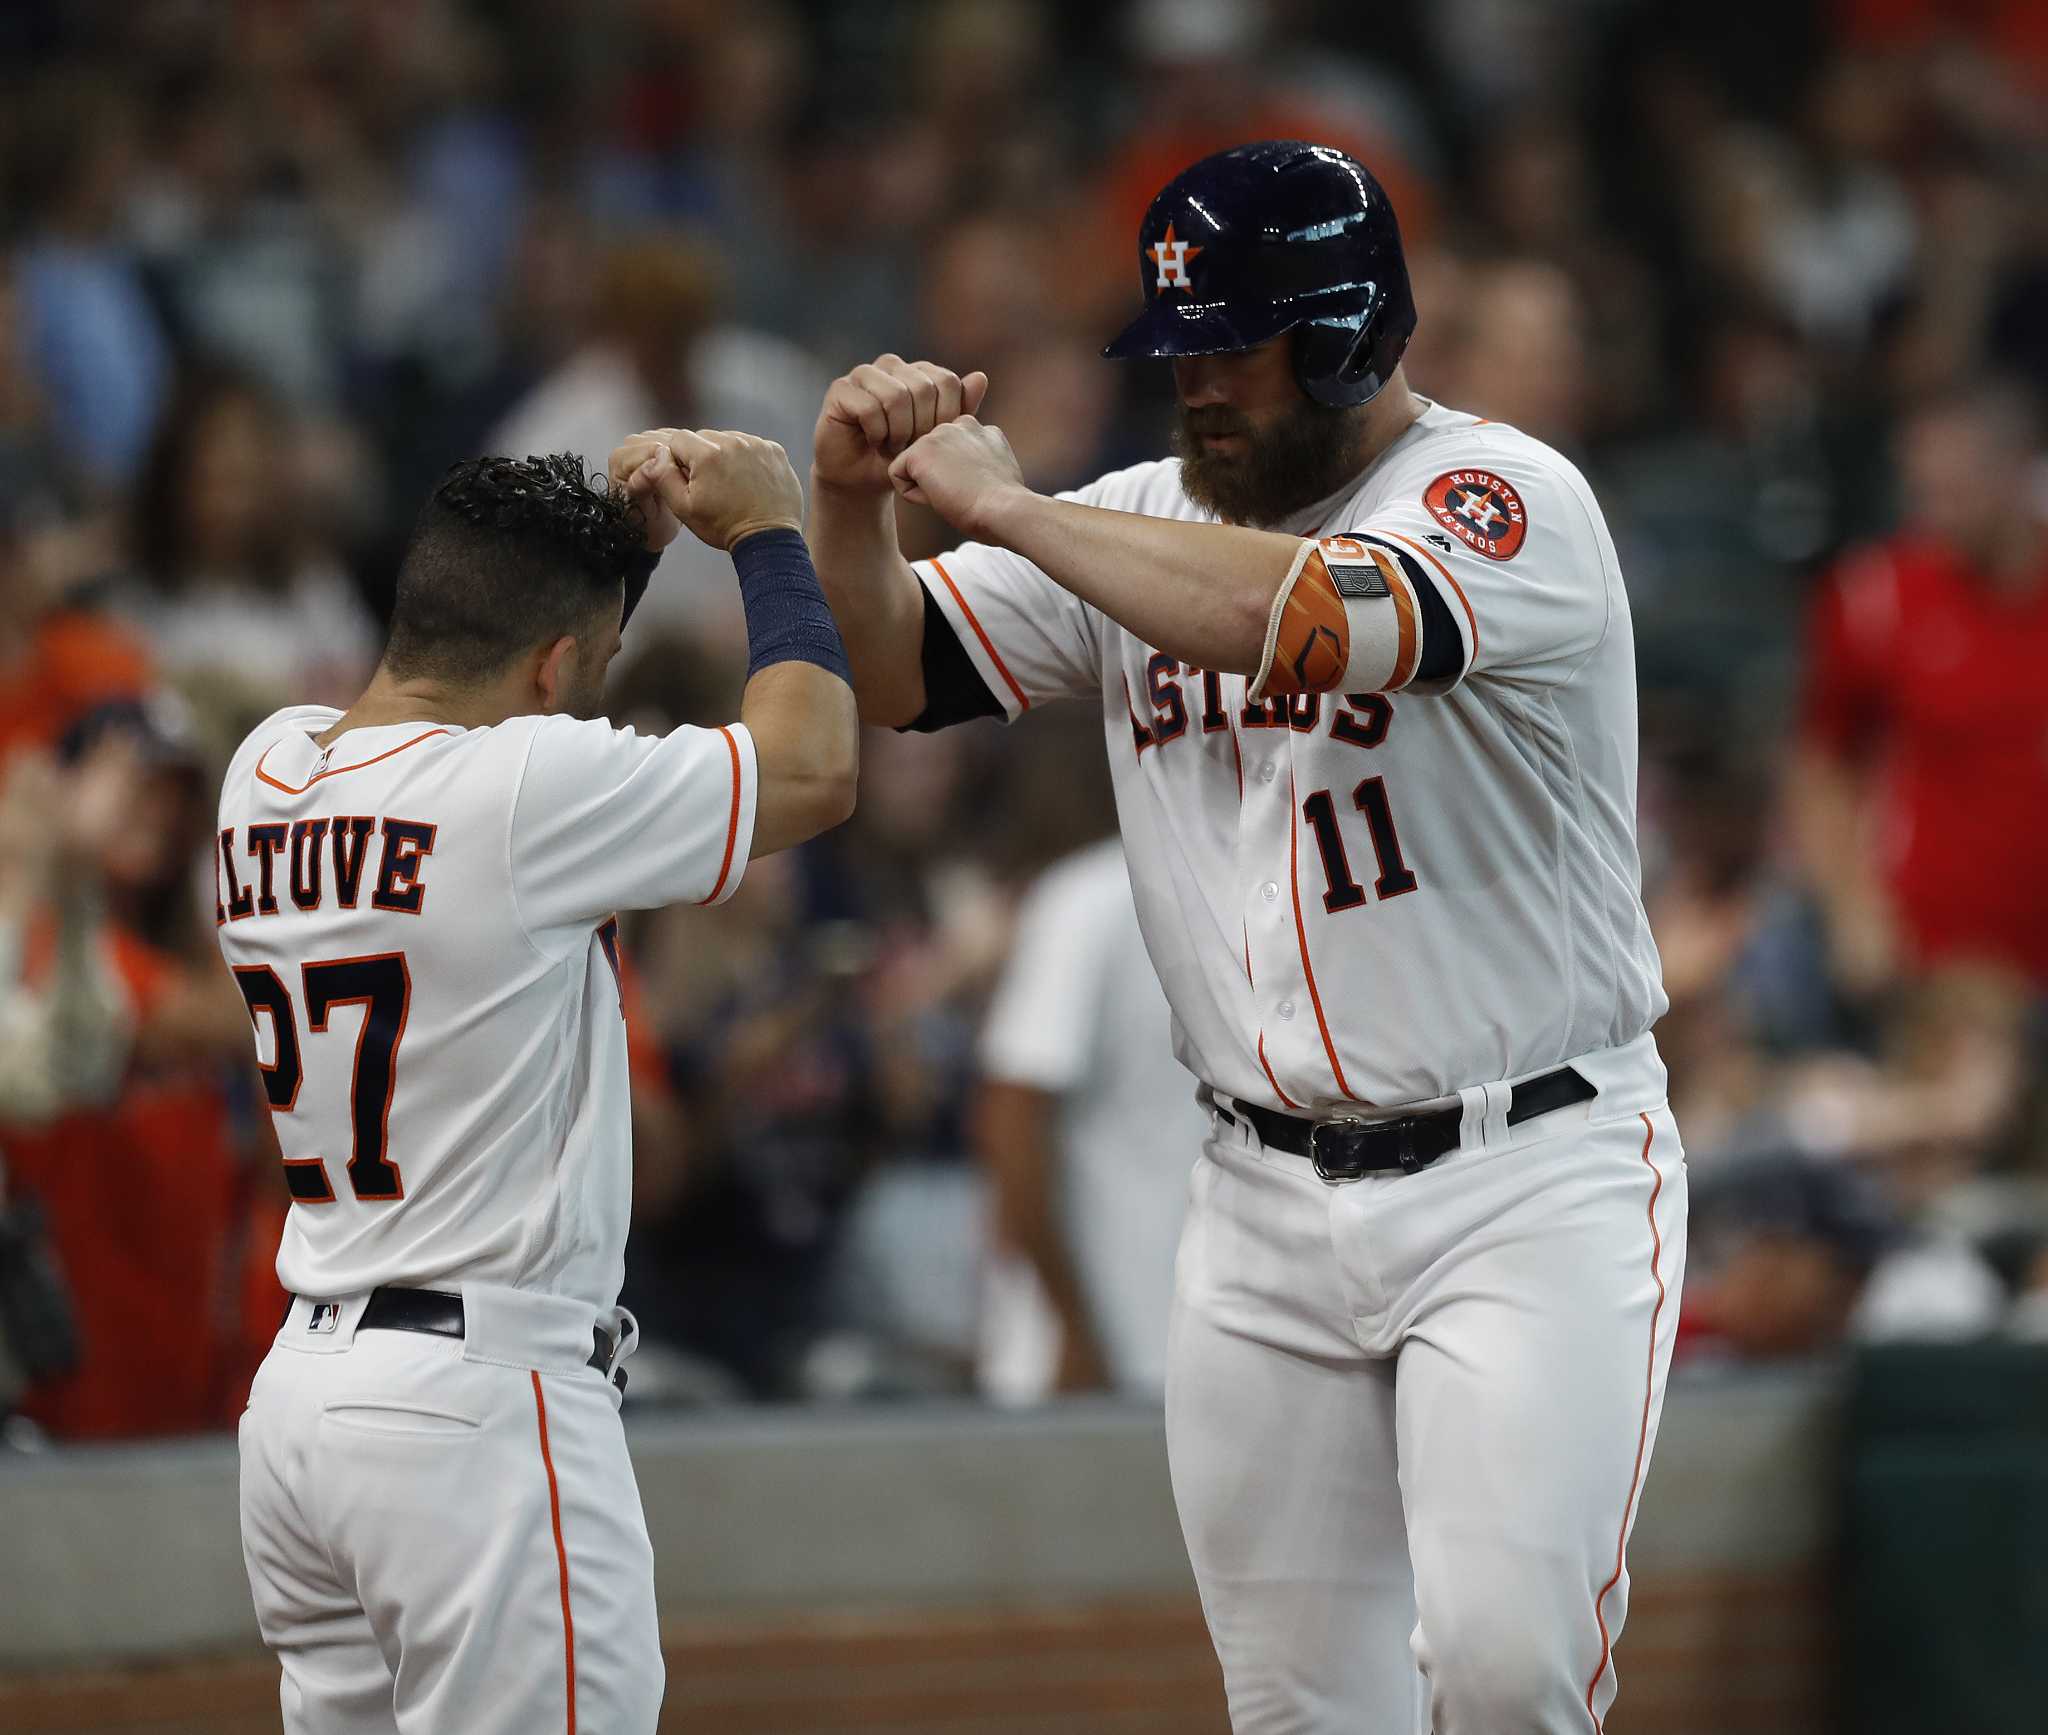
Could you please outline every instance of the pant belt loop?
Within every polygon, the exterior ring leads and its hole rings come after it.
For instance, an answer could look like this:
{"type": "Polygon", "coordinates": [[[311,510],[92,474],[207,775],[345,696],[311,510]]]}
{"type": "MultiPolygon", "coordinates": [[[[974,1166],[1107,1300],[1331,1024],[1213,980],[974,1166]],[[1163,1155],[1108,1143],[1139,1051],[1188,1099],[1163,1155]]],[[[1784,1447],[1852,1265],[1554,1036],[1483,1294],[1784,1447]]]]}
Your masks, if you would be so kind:
{"type": "Polygon", "coordinates": [[[1497,1082],[1464,1088],[1460,1093],[1463,1115],[1461,1130],[1461,1148],[1468,1151],[1492,1149],[1504,1144],[1508,1135],[1506,1117],[1512,1094],[1509,1086],[1497,1082]]]}
{"type": "Polygon", "coordinates": [[[1198,1087],[1196,1094],[1198,1104],[1222,1120],[1222,1129],[1211,1129],[1224,1131],[1242,1148],[1249,1148],[1257,1136],[1247,1116],[1232,1097],[1217,1091],[1205,1083],[1198,1087]]]}

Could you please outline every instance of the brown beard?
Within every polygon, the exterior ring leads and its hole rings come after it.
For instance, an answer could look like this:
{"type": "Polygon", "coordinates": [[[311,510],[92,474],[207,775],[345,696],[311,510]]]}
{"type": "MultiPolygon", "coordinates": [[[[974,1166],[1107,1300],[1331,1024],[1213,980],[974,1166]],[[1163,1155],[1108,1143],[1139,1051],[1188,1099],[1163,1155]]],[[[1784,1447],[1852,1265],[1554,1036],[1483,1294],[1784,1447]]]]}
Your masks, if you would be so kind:
{"type": "Polygon", "coordinates": [[[1269,527],[1334,493],[1362,468],[1359,451],[1364,418],[1358,409],[1328,406],[1303,398],[1261,429],[1242,413],[1224,406],[1180,407],[1172,444],[1181,461],[1181,483],[1189,499],[1232,523],[1269,527]],[[1242,454],[1207,452],[1199,438],[1200,434],[1243,434],[1247,444],[1242,454]]]}

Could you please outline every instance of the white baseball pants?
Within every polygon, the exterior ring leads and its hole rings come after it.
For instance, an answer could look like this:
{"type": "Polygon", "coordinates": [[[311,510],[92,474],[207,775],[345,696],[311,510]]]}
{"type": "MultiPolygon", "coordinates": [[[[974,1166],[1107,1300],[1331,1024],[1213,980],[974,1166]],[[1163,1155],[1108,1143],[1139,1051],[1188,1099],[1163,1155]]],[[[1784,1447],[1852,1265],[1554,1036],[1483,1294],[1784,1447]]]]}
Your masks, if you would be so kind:
{"type": "Polygon", "coordinates": [[[1418,1173],[1326,1185],[1303,1158],[1266,1150],[1248,1126],[1217,1121],[1192,1180],[1169,1351],[1166,1424],[1176,1500],[1239,1735],[1598,1735],[1617,1688],[1613,1649],[1628,1603],[1624,1552],[1654,1443],[1678,1312],[1685,1249],[1686,1175],[1669,1108],[1603,1117],[1598,1099],[1506,1128],[1503,1091],[1489,1086],[1485,1113],[1467,1109],[1468,1146],[1418,1173]]]}
{"type": "Polygon", "coordinates": [[[591,1310],[553,1298],[471,1287],[465,1289],[466,1339],[354,1328],[365,1297],[346,1299],[331,1313],[297,1300],[256,1378],[240,1428],[240,1502],[244,1549],[260,1630],[282,1666],[281,1698],[286,1735],[599,1735],[653,1735],[665,1681],[655,1614],[652,1554],[611,1381],[591,1366],[591,1310]]]}

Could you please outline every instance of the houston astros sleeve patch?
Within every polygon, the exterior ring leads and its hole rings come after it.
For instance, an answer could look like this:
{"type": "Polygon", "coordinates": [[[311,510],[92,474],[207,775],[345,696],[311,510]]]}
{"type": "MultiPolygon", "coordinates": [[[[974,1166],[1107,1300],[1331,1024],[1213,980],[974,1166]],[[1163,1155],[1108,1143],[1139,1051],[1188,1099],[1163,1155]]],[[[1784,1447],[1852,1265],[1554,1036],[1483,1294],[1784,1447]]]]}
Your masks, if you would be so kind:
{"type": "Polygon", "coordinates": [[[1434,521],[1472,550],[1494,560],[1509,560],[1523,547],[1528,523],[1522,498],[1514,486],[1493,472],[1479,469],[1459,469],[1437,476],[1424,491],[1423,501],[1434,521]]]}

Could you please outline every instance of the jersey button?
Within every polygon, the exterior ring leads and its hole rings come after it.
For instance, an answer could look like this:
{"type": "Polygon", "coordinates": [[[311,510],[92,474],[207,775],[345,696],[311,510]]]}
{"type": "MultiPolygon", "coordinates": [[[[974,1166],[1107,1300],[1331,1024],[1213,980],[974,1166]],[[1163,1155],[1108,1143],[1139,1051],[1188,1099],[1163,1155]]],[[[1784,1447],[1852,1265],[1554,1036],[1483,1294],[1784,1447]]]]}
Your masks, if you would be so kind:
{"type": "Polygon", "coordinates": [[[1290,1001],[1282,1001],[1277,1008],[1279,1017],[1283,1020],[1290,1020],[1294,1017],[1295,1011],[1294,1003],[1290,1001]]]}
{"type": "Polygon", "coordinates": [[[1276,882],[1267,882],[1261,889],[1262,895],[1267,902],[1276,901],[1278,894],[1278,888],[1276,882]]]}
{"type": "Polygon", "coordinates": [[[1273,782],[1277,775],[1277,762],[1268,759],[1263,765],[1260,771],[1261,780],[1268,783],[1273,782]]]}

